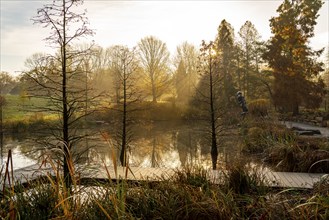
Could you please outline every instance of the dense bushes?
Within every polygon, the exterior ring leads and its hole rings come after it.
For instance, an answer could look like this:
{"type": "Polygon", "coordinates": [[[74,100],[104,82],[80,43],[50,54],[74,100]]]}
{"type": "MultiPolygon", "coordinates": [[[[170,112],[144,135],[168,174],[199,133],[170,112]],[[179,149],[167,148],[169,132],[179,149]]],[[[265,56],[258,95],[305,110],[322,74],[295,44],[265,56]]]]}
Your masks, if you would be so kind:
{"type": "Polygon", "coordinates": [[[270,105],[270,104],[269,100],[265,99],[257,99],[255,100],[254,100],[249,103],[248,104],[249,113],[254,116],[257,117],[263,117],[268,116],[270,105]]]}

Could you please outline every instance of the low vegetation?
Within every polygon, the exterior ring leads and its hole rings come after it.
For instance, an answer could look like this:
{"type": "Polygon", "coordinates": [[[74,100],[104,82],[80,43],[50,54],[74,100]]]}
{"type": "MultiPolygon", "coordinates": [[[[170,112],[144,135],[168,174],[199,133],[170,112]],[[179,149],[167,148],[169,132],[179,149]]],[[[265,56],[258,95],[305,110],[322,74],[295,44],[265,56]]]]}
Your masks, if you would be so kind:
{"type": "Polygon", "coordinates": [[[255,120],[250,117],[248,122],[244,124],[243,130],[244,138],[244,142],[242,151],[246,154],[256,156],[276,171],[295,172],[302,172],[325,173],[329,173],[329,145],[327,139],[318,137],[308,136],[300,136],[296,134],[291,130],[286,128],[283,124],[272,118],[264,118],[255,120]]]}
{"type": "MultiPolygon", "coordinates": [[[[329,215],[328,206],[328,180],[321,181],[313,190],[284,190],[267,188],[261,175],[240,163],[230,167],[227,173],[223,174],[220,182],[212,180],[210,171],[199,168],[187,168],[176,172],[170,180],[164,178],[159,182],[141,182],[137,185],[123,178],[117,183],[112,182],[104,183],[93,182],[92,186],[74,185],[71,192],[62,187],[61,179],[57,176],[55,181],[51,178],[45,179],[48,181],[39,181],[31,184],[29,189],[21,188],[21,192],[15,192],[6,189],[1,196],[0,215],[2,219],[328,219],[329,215]]],[[[77,177],[74,182],[79,182],[77,177]]]]}

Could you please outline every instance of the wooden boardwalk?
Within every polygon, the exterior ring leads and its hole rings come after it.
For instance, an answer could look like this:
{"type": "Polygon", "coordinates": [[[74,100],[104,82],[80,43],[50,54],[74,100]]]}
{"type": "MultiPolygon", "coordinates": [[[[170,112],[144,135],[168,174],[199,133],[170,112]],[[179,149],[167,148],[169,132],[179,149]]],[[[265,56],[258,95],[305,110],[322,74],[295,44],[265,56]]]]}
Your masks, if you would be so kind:
{"type": "MultiPolygon", "coordinates": [[[[289,188],[310,189],[314,188],[313,187],[314,183],[318,182],[326,174],[312,173],[307,173],[285,172],[275,172],[268,170],[259,170],[257,176],[263,180],[265,185],[269,186],[270,187],[289,188]]],[[[210,179],[215,182],[221,181],[220,180],[222,175],[220,172],[222,171],[210,171],[210,179]]]]}
{"type": "MultiPolygon", "coordinates": [[[[115,169],[111,165],[106,169],[98,164],[93,166],[87,166],[79,169],[77,173],[80,179],[101,180],[108,180],[110,179],[115,181],[124,179],[132,181],[159,181],[171,178],[175,173],[175,169],[167,168],[154,168],[132,167],[128,169],[125,167],[118,167],[115,169]]],[[[266,184],[270,187],[293,188],[313,188],[313,184],[319,181],[325,174],[303,173],[280,172],[264,171],[260,171],[261,176],[263,177],[266,184]]],[[[54,171],[49,167],[41,167],[38,165],[34,165],[16,170],[13,173],[14,182],[10,177],[10,184],[19,182],[23,184],[41,177],[48,175],[55,175],[54,171]]],[[[223,173],[222,171],[217,171],[210,170],[208,173],[209,180],[215,183],[219,183],[223,173]]],[[[0,177],[0,187],[3,188],[3,173],[0,177]]],[[[4,186],[9,187],[8,177],[4,186]]]]}
{"type": "Polygon", "coordinates": [[[274,187],[291,188],[313,188],[314,183],[318,182],[325,174],[305,173],[284,172],[266,172],[265,174],[264,172],[266,183],[270,186],[274,187]]]}
{"type": "Polygon", "coordinates": [[[138,181],[142,180],[151,181],[159,181],[169,179],[174,175],[175,171],[174,169],[166,168],[156,168],[134,167],[130,167],[128,168],[119,166],[116,170],[113,166],[109,166],[105,169],[104,167],[100,169],[96,166],[89,166],[80,172],[80,177],[83,178],[106,179],[117,180],[121,180],[126,179],[124,180],[138,181]]]}

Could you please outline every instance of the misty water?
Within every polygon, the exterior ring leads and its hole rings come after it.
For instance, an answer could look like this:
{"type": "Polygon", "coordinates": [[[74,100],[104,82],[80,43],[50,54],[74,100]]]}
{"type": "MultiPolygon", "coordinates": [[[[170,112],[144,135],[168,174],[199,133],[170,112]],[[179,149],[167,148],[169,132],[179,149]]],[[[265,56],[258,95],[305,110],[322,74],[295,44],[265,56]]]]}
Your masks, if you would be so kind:
{"type": "MultiPolygon", "coordinates": [[[[130,166],[149,167],[178,168],[187,165],[195,165],[211,168],[210,145],[207,140],[207,132],[197,124],[191,126],[168,123],[155,123],[157,124],[144,125],[138,126],[131,135],[131,143],[128,152],[128,157],[130,166]]],[[[86,151],[83,163],[98,164],[103,164],[104,162],[108,165],[113,165],[113,159],[119,158],[119,148],[115,146],[115,140],[113,132],[108,131],[107,126],[103,125],[88,132],[92,134],[90,139],[79,143],[79,149],[85,150],[87,145],[90,149],[86,151]]],[[[44,157],[45,150],[36,150],[39,149],[45,149],[45,147],[34,144],[30,137],[19,137],[10,135],[6,135],[4,139],[4,146],[1,153],[1,163],[4,164],[7,158],[8,150],[12,150],[13,165],[14,169],[25,167],[41,161],[44,157]]],[[[219,167],[223,166],[239,154],[239,147],[236,142],[237,136],[233,137],[227,135],[223,135],[219,137],[220,142],[218,162],[219,167]]]]}

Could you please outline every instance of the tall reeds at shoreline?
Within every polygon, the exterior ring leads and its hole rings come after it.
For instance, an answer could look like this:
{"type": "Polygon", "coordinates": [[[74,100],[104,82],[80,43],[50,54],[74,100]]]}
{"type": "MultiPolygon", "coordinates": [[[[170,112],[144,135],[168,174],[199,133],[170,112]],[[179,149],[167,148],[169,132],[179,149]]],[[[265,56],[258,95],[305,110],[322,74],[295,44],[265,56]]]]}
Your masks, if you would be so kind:
{"type": "MultiPolygon", "coordinates": [[[[32,183],[29,189],[22,188],[19,193],[9,189],[1,195],[0,210],[1,219],[328,219],[329,215],[328,190],[329,180],[324,180],[316,185],[313,190],[278,189],[265,187],[263,178],[242,163],[231,164],[224,176],[222,183],[216,183],[207,177],[211,171],[196,167],[187,167],[176,171],[172,178],[154,182],[142,181],[138,184],[130,182],[125,176],[116,178],[120,181],[112,182],[109,175],[107,183],[95,182],[87,186],[79,185],[79,176],[75,175],[72,190],[66,189],[60,173],[57,169],[56,162],[46,161],[52,165],[56,177],[50,176],[46,179],[32,183]]],[[[104,164],[103,169],[118,169],[117,165],[109,167],[104,164]]],[[[127,166],[125,171],[130,172],[127,166]]],[[[0,179],[3,180],[3,171],[0,179]]]]}

